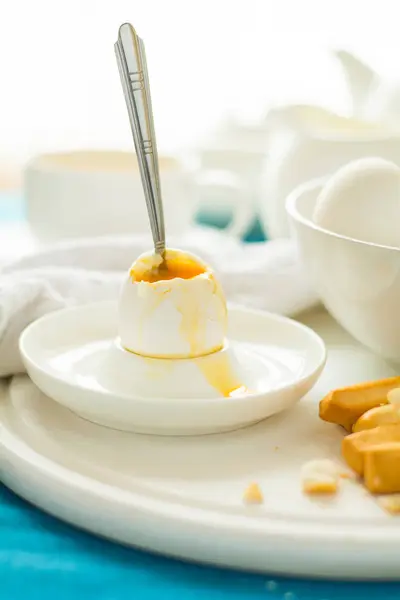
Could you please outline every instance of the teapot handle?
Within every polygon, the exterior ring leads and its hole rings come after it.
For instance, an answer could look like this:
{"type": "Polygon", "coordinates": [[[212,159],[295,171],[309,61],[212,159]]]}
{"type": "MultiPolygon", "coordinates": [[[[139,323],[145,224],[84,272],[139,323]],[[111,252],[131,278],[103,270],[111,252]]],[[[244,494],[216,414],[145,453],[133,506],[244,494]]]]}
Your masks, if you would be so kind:
{"type": "MultiPolygon", "coordinates": [[[[253,196],[250,186],[245,184],[236,174],[228,170],[205,170],[200,172],[196,178],[197,190],[200,197],[207,195],[211,197],[216,197],[215,205],[217,209],[226,206],[231,208],[233,215],[230,224],[223,230],[228,234],[236,238],[241,239],[247,232],[254,221],[255,215],[253,196]]],[[[202,203],[200,199],[199,203],[200,207],[202,203]]]]}
{"type": "Polygon", "coordinates": [[[340,48],[333,53],[339,61],[343,71],[351,97],[354,117],[361,118],[363,114],[371,93],[374,91],[374,87],[377,83],[379,79],[377,74],[371,67],[349,52],[340,48]]]}

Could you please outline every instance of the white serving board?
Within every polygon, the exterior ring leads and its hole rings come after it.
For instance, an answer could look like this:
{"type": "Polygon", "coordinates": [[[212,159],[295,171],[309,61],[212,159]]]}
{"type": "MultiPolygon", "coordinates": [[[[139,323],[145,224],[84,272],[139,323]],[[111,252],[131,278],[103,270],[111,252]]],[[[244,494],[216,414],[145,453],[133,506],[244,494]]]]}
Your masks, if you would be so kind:
{"type": "Polygon", "coordinates": [[[364,380],[392,376],[396,371],[351,339],[322,309],[302,316],[301,320],[316,330],[326,341],[329,353],[327,366],[317,386],[295,408],[252,427],[227,434],[186,438],[168,438],[122,433],[87,423],[42,395],[25,376],[15,378],[10,389],[3,388],[0,413],[1,425],[1,477],[5,484],[22,496],[47,511],[77,526],[118,541],[180,558],[253,571],[317,577],[394,579],[399,577],[400,519],[388,516],[358,483],[344,480],[340,494],[332,500],[312,500],[301,495],[300,468],[305,461],[316,458],[340,458],[341,430],[318,420],[318,400],[332,388],[364,380]],[[243,491],[251,481],[258,481],[264,493],[265,501],[261,506],[245,506],[242,501],[243,491]]]}

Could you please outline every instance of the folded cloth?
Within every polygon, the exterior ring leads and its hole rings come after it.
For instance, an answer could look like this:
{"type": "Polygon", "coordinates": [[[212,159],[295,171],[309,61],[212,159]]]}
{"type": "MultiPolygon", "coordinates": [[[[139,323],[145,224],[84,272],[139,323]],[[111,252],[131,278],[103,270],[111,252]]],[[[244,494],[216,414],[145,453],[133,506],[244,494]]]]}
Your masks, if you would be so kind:
{"type": "MultiPolygon", "coordinates": [[[[151,238],[145,236],[126,237],[96,238],[64,242],[30,254],[0,268],[0,377],[9,376],[24,371],[18,348],[18,339],[23,329],[30,323],[46,313],[65,307],[97,301],[117,299],[120,286],[133,260],[141,253],[152,248],[151,238]]],[[[195,228],[179,238],[169,240],[169,247],[178,247],[198,254],[215,269],[223,286],[228,301],[256,309],[262,309],[287,315],[295,315],[319,302],[298,260],[294,244],[289,240],[278,240],[264,243],[244,244],[218,230],[207,228],[195,228]]]]}

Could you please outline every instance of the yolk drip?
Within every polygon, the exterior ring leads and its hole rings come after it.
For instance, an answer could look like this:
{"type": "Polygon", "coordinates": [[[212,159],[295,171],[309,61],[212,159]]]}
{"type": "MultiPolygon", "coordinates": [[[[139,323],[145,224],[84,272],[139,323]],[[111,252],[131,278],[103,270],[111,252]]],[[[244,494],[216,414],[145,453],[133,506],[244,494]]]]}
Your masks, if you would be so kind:
{"type": "Polygon", "coordinates": [[[197,364],[207,382],[223,396],[226,397],[232,397],[242,395],[248,392],[247,388],[238,380],[234,373],[229,360],[229,356],[225,353],[215,353],[208,361],[199,360],[197,364]]]}
{"type": "MultiPolygon", "coordinates": [[[[207,344],[206,337],[208,314],[206,306],[200,305],[196,300],[196,296],[193,289],[189,286],[183,286],[180,290],[180,299],[176,306],[177,310],[181,313],[182,317],[180,325],[180,336],[189,343],[190,349],[190,356],[192,358],[221,350],[223,343],[211,349],[207,344]]],[[[202,287],[208,286],[214,300],[215,299],[213,311],[216,311],[217,320],[219,324],[223,324],[226,329],[227,317],[227,308],[225,299],[222,289],[212,271],[206,271],[202,280],[202,287]]]]}

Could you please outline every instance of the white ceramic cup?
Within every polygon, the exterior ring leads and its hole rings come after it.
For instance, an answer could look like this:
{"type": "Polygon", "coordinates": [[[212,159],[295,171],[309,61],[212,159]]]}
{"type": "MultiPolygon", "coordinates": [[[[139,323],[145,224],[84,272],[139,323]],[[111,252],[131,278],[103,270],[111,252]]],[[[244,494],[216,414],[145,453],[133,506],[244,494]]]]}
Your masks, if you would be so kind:
{"type": "MultiPolygon", "coordinates": [[[[150,229],[137,161],[134,153],[119,151],[74,151],[70,152],[43,155],[35,158],[27,165],[24,176],[24,190],[28,221],[35,235],[42,241],[53,241],[58,239],[124,233],[144,233],[150,229]]],[[[166,224],[169,232],[179,234],[187,228],[193,216],[195,205],[195,190],[193,177],[176,158],[160,156],[160,165],[166,224]]]]}
{"type": "MultiPolygon", "coordinates": [[[[52,242],[60,239],[120,234],[141,234],[149,232],[149,224],[138,164],[134,153],[121,151],[75,151],[42,155],[31,160],[26,167],[24,174],[24,192],[28,221],[34,235],[41,242],[52,242]]],[[[190,225],[197,209],[201,190],[207,189],[203,181],[177,158],[169,156],[159,156],[160,174],[167,232],[176,236],[184,233],[190,225]]],[[[241,192],[238,185],[232,194],[232,182],[219,181],[210,186],[210,193],[215,187],[227,189],[233,201],[234,216],[230,232],[239,236],[248,224],[248,219],[239,209],[241,203],[236,201],[241,192]]]]}

